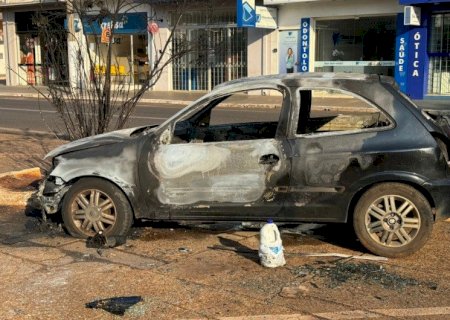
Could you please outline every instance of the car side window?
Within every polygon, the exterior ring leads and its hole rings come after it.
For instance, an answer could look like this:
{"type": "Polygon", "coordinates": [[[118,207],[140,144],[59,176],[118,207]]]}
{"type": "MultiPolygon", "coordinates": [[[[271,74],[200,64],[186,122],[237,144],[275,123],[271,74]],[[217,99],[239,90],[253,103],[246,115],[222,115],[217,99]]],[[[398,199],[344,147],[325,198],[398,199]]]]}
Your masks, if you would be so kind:
{"type": "Polygon", "coordinates": [[[259,90],[240,92],[221,97],[211,102],[195,114],[177,123],[175,127],[172,143],[184,143],[188,142],[193,143],[229,141],[263,139],[275,138],[283,102],[283,93],[277,90],[271,89],[259,90]]]}
{"type": "Polygon", "coordinates": [[[299,90],[300,108],[296,134],[316,134],[332,132],[336,132],[341,133],[387,127],[391,125],[391,121],[382,110],[362,98],[355,96],[343,91],[337,90],[299,90]]]}

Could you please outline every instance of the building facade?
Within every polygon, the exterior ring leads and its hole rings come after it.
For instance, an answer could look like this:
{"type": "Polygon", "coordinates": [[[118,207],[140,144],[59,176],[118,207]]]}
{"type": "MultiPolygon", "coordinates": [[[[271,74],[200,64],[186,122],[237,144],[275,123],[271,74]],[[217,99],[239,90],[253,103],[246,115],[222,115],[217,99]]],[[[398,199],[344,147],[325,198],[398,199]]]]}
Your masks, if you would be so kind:
{"type": "MultiPolygon", "coordinates": [[[[153,89],[162,91],[179,90],[210,90],[216,85],[225,81],[247,76],[277,73],[276,56],[270,51],[276,42],[277,34],[273,29],[253,28],[237,28],[237,9],[235,0],[221,0],[213,7],[199,6],[192,6],[183,16],[169,45],[174,50],[185,42],[196,43],[194,49],[167,66],[153,89]]],[[[160,6],[153,8],[145,4],[124,8],[123,22],[115,26],[112,53],[115,66],[114,75],[129,77],[128,83],[138,84],[146,79],[160,52],[169,39],[171,30],[176,20],[175,10],[170,1],[162,1],[160,6]],[[148,29],[151,22],[157,22],[158,30],[153,33],[148,29]]],[[[6,80],[7,85],[45,85],[54,79],[54,70],[48,67],[43,67],[48,56],[45,52],[46,48],[38,34],[37,27],[32,18],[38,10],[58,11],[65,15],[67,2],[58,0],[40,1],[5,0],[0,3],[0,7],[4,15],[5,44],[6,80]]],[[[65,16],[60,22],[74,34],[74,38],[68,37],[66,50],[69,62],[66,79],[60,79],[76,87],[80,86],[80,74],[81,66],[76,63],[78,52],[76,47],[81,43],[92,53],[102,53],[105,49],[105,44],[100,40],[105,26],[87,23],[78,17],[65,16]]],[[[92,72],[103,73],[101,58],[92,72]]]]}
{"type": "Polygon", "coordinates": [[[450,98],[449,74],[450,12],[450,1],[404,0],[368,0],[364,1],[346,0],[265,0],[263,4],[278,7],[278,58],[279,64],[278,73],[286,72],[290,49],[295,48],[295,68],[297,72],[344,72],[373,73],[395,77],[402,91],[413,99],[436,98],[450,98]],[[405,20],[405,6],[412,6],[415,11],[417,6],[421,12],[418,23],[412,25],[405,20]]]}
{"type": "Polygon", "coordinates": [[[415,11],[414,16],[417,20],[415,25],[406,26],[400,22],[410,20],[410,15],[408,10],[398,15],[397,42],[397,66],[396,79],[403,91],[412,97],[417,99],[426,98],[450,97],[450,0],[433,1],[425,0],[400,0],[400,3],[415,11]]]}
{"type": "Polygon", "coordinates": [[[3,23],[4,57],[6,80],[6,85],[28,85],[26,84],[41,85],[46,84],[49,79],[49,75],[48,70],[43,69],[43,60],[46,56],[45,51],[45,47],[38,35],[38,30],[36,25],[33,21],[33,17],[38,10],[42,10],[50,12],[58,12],[61,17],[59,24],[64,24],[65,3],[58,1],[39,1],[4,0],[0,2],[0,9],[3,15],[3,23]]]}
{"type": "MultiPolygon", "coordinates": [[[[194,49],[167,65],[153,90],[168,91],[175,90],[206,91],[223,82],[243,77],[292,72],[342,72],[373,73],[395,77],[402,91],[414,99],[450,97],[450,0],[334,0],[223,0],[214,2],[214,7],[191,6],[183,15],[169,44],[170,50],[176,51],[187,42],[196,44],[194,49]],[[243,19],[262,19],[261,8],[271,11],[273,23],[269,26],[259,23],[242,23],[243,19]],[[415,24],[405,23],[405,7],[419,15],[415,24]]],[[[171,5],[171,1],[162,1],[160,6],[153,8],[142,3],[125,12],[123,22],[115,27],[113,46],[114,75],[129,77],[129,83],[138,85],[147,78],[164,45],[170,38],[170,33],[176,21],[175,9],[171,5]],[[157,30],[149,30],[151,23],[157,23],[157,30]]],[[[43,70],[42,63],[46,57],[45,48],[40,42],[32,16],[38,8],[66,13],[66,1],[34,1],[4,0],[0,5],[3,12],[3,23],[5,50],[6,80],[7,85],[45,84],[52,80],[52,70],[43,70]]],[[[86,38],[85,45],[90,52],[100,52],[106,48],[101,39],[105,26],[90,25],[76,17],[68,17],[59,22],[74,29],[79,39],[86,38]]],[[[69,60],[67,82],[77,87],[80,67],[74,59],[78,52],[69,38],[66,49],[69,60]]],[[[100,60],[92,72],[102,73],[102,64],[100,60]]]]}

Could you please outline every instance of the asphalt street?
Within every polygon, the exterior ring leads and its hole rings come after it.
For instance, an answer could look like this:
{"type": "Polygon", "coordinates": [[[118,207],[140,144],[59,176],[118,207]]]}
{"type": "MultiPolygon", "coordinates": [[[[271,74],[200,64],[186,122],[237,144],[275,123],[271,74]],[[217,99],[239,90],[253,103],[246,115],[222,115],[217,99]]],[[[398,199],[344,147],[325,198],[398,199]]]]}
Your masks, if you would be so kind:
{"type": "MultiPolygon", "coordinates": [[[[4,128],[39,131],[50,131],[61,124],[56,111],[47,101],[41,99],[25,98],[6,98],[0,98],[0,128],[4,128]]],[[[155,124],[159,124],[173,115],[186,105],[162,104],[139,104],[128,124],[127,127],[132,127],[155,124]]],[[[244,122],[251,119],[255,119],[255,113],[258,114],[257,118],[263,121],[272,119],[280,111],[272,109],[238,109],[229,108],[216,111],[222,122],[235,122],[237,118],[244,122]]]]}

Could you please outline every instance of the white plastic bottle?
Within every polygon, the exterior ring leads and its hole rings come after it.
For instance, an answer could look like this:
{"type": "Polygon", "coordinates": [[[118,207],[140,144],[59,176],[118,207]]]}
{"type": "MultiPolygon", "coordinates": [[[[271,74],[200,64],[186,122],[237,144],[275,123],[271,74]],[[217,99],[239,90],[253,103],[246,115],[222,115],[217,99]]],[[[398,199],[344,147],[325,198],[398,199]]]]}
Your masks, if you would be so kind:
{"type": "Polygon", "coordinates": [[[261,264],[266,267],[273,268],[285,265],[285,261],[280,233],[276,225],[270,218],[267,223],[261,228],[260,233],[260,240],[259,255],[261,264]]]}

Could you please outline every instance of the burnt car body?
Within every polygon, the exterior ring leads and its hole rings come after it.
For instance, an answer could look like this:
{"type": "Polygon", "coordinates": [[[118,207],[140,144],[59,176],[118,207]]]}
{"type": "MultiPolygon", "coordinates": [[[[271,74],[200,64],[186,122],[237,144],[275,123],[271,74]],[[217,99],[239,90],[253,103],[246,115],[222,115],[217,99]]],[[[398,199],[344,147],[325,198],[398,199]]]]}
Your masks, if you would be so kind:
{"type": "Polygon", "coordinates": [[[311,73],[259,77],[232,81],[218,87],[158,126],[123,130],[79,140],[57,148],[46,156],[53,159],[53,166],[40,190],[41,205],[49,215],[61,211],[68,231],[73,235],[85,237],[102,230],[107,234],[125,234],[134,219],[189,221],[261,221],[271,218],[279,222],[353,222],[357,235],[370,251],[384,256],[400,256],[412,253],[422,246],[430,235],[433,221],[450,215],[450,174],[447,148],[450,139],[443,130],[397,90],[392,79],[375,75],[311,73]],[[364,120],[357,130],[310,132],[317,122],[325,124],[328,118],[311,118],[311,93],[316,88],[322,90],[338,90],[352,95],[379,110],[374,121],[364,120]],[[282,103],[278,122],[209,125],[210,110],[233,93],[264,88],[282,92],[282,103]]]}

